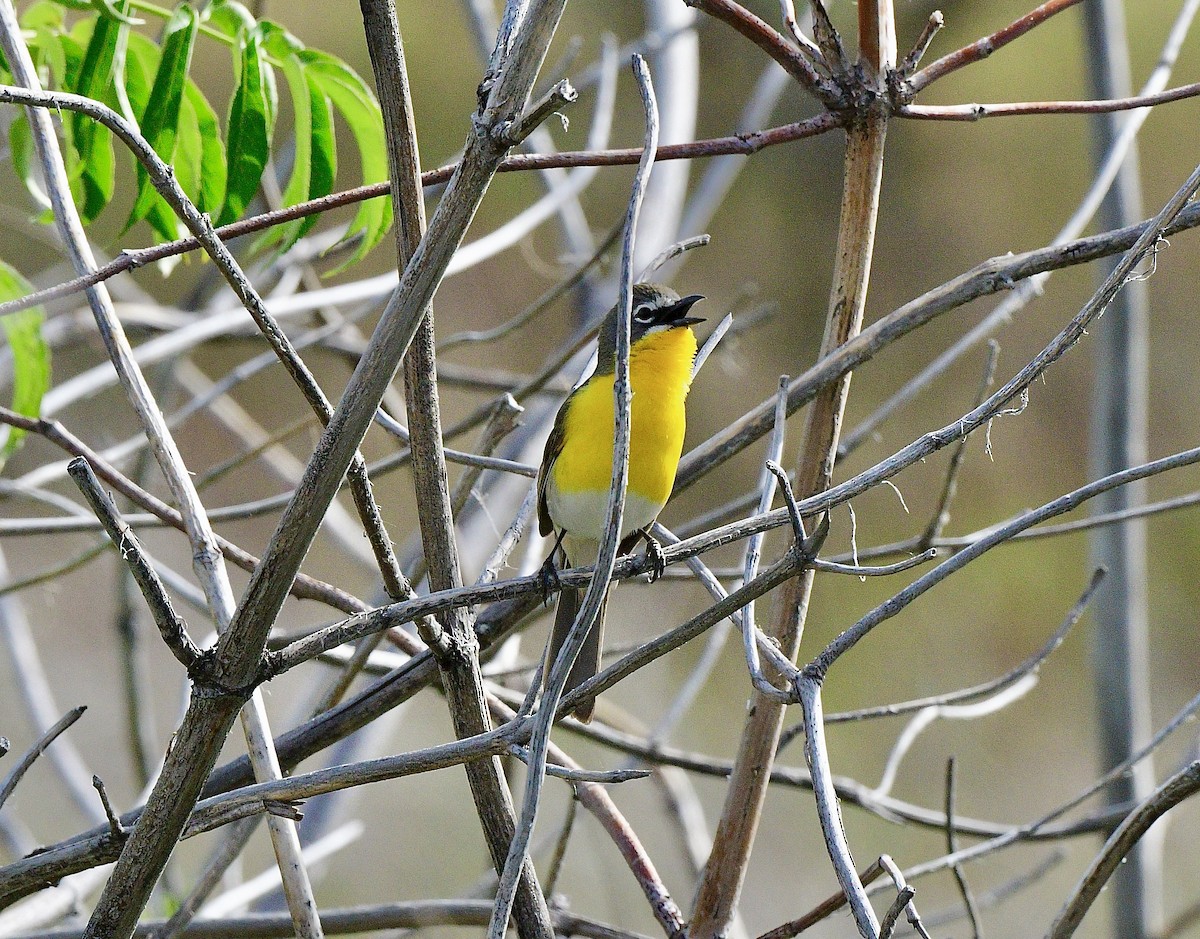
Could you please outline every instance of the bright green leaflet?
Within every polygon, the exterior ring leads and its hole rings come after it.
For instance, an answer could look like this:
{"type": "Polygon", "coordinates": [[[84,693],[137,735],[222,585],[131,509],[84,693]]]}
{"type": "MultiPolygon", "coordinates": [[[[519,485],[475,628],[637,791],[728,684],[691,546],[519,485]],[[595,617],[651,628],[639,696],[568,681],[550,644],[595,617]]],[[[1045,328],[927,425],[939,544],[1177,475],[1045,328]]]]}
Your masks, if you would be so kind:
{"type": "MultiPolygon", "coordinates": [[[[386,145],[379,106],[369,88],[346,64],[331,55],[315,50],[306,50],[302,55],[310,78],[317,83],[349,126],[355,138],[362,165],[362,182],[366,184],[386,180],[388,176],[386,145]]],[[[336,269],[335,273],[354,264],[379,243],[389,230],[392,216],[391,202],[389,198],[363,201],[351,223],[347,238],[361,233],[362,241],[352,257],[336,269]]]]}
{"type": "MultiPolygon", "coordinates": [[[[28,417],[36,418],[39,414],[42,397],[51,384],[51,359],[49,346],[44,341],[41,331],[45,316],[42,307],[38,306],[0,317],[0,323],[13,357],[13,387],[12,410],[28,417]]],[[[0,260],[0,302],[29,295],[35,289],[22,276],[4,262],[0,260]]],[[[25,431],[7,427],[8,434],[0,454],[0,466],[20,447],[25,431]]]]}
{"type": "Polygon", "coordinates": [[[218,224],[226,224],[242,217],[248,204],[256,194],[269,154],[276,113],[276,94],[272,72],[265,59],[260,31],[256,29],[241,35],[239,54],[239,83],[231,104],[227,141],[227,157],[228,163],[226,200],[218,224]]]}
{"type": "MultiPolygon", "coordinates": [[[[140,131],[164,162],[174,163],[185,87],[198,27],[198,16],[185,4],[176,9],[164,31],[161,56],[147,105],[143,112],[140,131]]],[[[138,164],[138,195],[126,225],[126,230],[151,213],[151,207],[163,204],[144,167],[138,164]]],[[[173,238],[179,226],[168,211],[169,228],[163,230],[161,215],[156,213],[155,230],[165,238],[173,238]]]]}

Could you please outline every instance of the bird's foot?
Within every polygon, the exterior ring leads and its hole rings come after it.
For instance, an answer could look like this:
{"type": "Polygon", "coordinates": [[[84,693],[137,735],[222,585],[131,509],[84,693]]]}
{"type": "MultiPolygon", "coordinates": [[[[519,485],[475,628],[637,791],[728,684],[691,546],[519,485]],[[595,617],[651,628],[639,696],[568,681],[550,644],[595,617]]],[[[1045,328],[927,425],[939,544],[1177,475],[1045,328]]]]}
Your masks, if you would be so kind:
{"type": "Polygon", "coordinates": [[[649,571],[649,582],[653,583],[663,576],[666,568],[666,559],[662,546],[659,541],[647,533],[642,533],[646,544],[646,558],[650,566],[649,571]]]}
{"type": "Polygon", "coordinates": [[[554,561],[553,551],[545,560],[537,575],[540,583],[543,603],[548,606],[551,601],[552,595],[560,591],[562,586],[560,577],[554,561]]]}

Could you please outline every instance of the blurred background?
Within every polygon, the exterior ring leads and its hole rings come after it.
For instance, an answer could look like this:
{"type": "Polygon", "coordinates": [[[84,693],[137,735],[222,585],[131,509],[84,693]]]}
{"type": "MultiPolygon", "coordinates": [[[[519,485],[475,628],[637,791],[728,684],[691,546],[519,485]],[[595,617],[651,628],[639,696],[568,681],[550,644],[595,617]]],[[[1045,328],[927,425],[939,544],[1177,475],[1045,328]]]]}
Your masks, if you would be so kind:
{"type": "MultiPolygon", "coordinates": [[[[768,149],[748,158],[704,227],[713,239],[670,273],[680,293],[703,293],[710,324],[732,309],[737,325],[697,377],[689,403],[688,449],[773,395],[780,374],[797,375],[813,362],[822,333],[838,219],[843,139],[839,132],[768,149]]],[[[1038,115],[967,123],[891,122],[867,323],[988,258],[1047,245],[1078,204],[1094,176],[1089,117],[1038,115]]],[[[824,687],[829,713],[973,686],[1008,671],[1046,641],[1092,575],[1084,533],[1000,547],[909,607],[840,661],[824,687]]],[[[1004,710],[976,721],[939,721],[921,736],[901,766],[893,794],[934,809],[942,805],[946,759],[956,758],[960,815],[1019,825],[1072,797],[1101,773],[1088,617],[1042,669],[1037,687],[1004,710]]],[[[126,727],[119,629],[130,604],[151,683],[152,743],[164,748],[183,701],[182,674],[160,645],[138,599],[124,600],[119,560],[107,551],[70,573],[6,596],[7,616],[23,615],[59,711],[84,703],[89,711],[68,735],[88,772],[102,776],[119,811],[136,805],[140,787],[126,727]]],[[[325,832],[359,818],[357,837],[316,868],[322,907],[469,894],[488,862],[460,769],[354,789],[328,812],[310,804],[325,832]]],[[[1094,407],[1093,344],[1086,338],[1033,387],[1027,409],[992,424],[989,453],[980,434],[969,444],[946,534],[968,534],[1087,482],[1088,426],[1094,407]]],[[[450,163],[465,141],[483,64],[466,3],[400,4],[424,169],[450,163]]],[[[1195,377],[1198,239],[1187,231],[1169,239],[1151,278],[1149,455],[1156,458],[1195,445],[1200,428],[1195,377]]],[[[1148,520],[1152,720],[1156,730],[1197,692],[1200,511],[1188,509],[1148,520]]],[[[772,790],[742,900],[744,927],[753,936],[806,910],[836,889],[809,792],[772,790]]],[[[1075,8],[922,93],[920,104],[1088,98],[1082,16],[1075,8]]],[[[553,217],[513,247],[444,282],[434,303],[438,337],[500,325],[583,261],[553,217]]],[[[694,138],[718,137],[815,115],[815,102],[788,82],[762,124],[740,123],[768,60],[728,27],[701,16],[675,40],[698,45],[699,81],[694,138]]],[[[1014,847],[964,870],[980,898],[1037,870],[1036,880],[982,911],[990,939],[1042,932],[1102,842],[1093,836],[1014,847]]],[[[443,420],[448,426],[495,396],[497,371],[528,377],[577,329],[587,294],[557,304],[531,328],[489,345],[461,345],[444,353],[443,420]]],[[[569,121],[544,125],[558,149],[584,149],[597,92],[591,74],[605,35],[632,44],[667,15],[632,0],[569,4],[547,63],[582,89],[569,121]]],[[[833,513],[827,553],[884,544],[920,533],[934,509],[949,458],[944,451],[893,479],[901,494],[881,486],[833,513]]],[[[558,889],[574,911],[649,935],[659,930],[606,835],[582,812],[558,889]]],[[[988,355],[980,346],[869,436],[835,471],[844,480],[971,409],[988,355]]],[[[912,333],[854,374],[845,427],[852,429],[1000,301],[992,296],[957,310],[912,333]]],[[[166,276],[151,267],[113,282],[138,343],[170,328],[172,310],[202,314],[219,296],[210,267],[193,256],[166,276]]],[[[736,636],[669,742],[723,759],[733,757],[750,684],[736,636]]],[[[999,331],[998,382],[1008,379],[1078,311],[1098,282],[1093,267],[1056,272],[1043,292],[999,331]]],[[[1197,163],[1196,101],[1156,107],[1138,138],[1147,216],[1173,194],[1197,163]]],[[[8,845],[54,843],[92,824],[43,758],[6,806],[8,845]]],[[[65,279],[52,232],[28,221],[35,210],[6,158],[0,161],[0,254],[40,287],[65,279]]],[[[613,791],[685,914],[696,882],[655,783],[640,780],[613,791]]],[[[926,61],[994,31],[1028,10],[1028,1],[910,2],[897,5],[899,48],[904,55],[935,7],[947,20],[926,61]]],[[[818,576],[801,657],[814,657],[829,639],[901,587],[904,579],[818,576]]],[[[708,602],[699,587],[623,585],[610,608],[611,643],[622,645],[680,623],[708,602]]],[[[306,44],[339,55],[363,76],[371,76],[356,3],[261,4],[306,44]]],[[[605,694],[602,704],[631,727],[653,725],[702,654],[696,641],[605,694]]],[[[166,412],[266,347],[245,333],[216,339],[187,356],[190,392],[172,358],[150,370],[166,412]]],[[[905,867],[944,853],[944,833],[899,825],[847,806],[846,830],[860,867],[884,852],[905,867]]],[[[451,737],[442,698],[428,691],[373,726],[356,757],[416,749],[451,737]]],[[[833,771],[875,786],[904,720],[879,720],[830,728],[833,771]]],[[[756,486],[766,443],[760,441],[671,503],[661,520],[672,529],[756,486]]],[[[1184,803],[1166,823],[1166,917],[1196,905],[1200,807],[1184,803]]],[[[96,448],[118,443],[137,431],[120,390],[108,384],[55,415],[96,448]]],[[[5,533],[6,581],[31,577],[98,543],[96,533],[30,535],[5,533]]],[[[1126,5],[1134,87],[1153,69],[1180,4],[1174,0],[1141,0],[1126,5]]],[[[276,430],[307,416],[305,404],[272,368],[231,392],[247,419],[276,430]]],[[[55,386],[104,361],[81,302],[56,303],[55,386]]],[[[364,597],[379,597],[361,546],[329,534],[319,539],[304,569],[364,597]]],[[[181,425],[178,439],[194,473],[203,474],[248,447],[220,418],[203,413],[181,425]]],[[[313,662],[264,688],[276,732],[304,719],[333,672],[313,662]]],[[[596,240],[624,216],[632,168],[601,168],[578,201],[596,240]]],[[[535,174],[499,175],[473,224],[468,241],[499,227],[545,191],[535,174]]],[[[19,753],[35,738],[12,641],[0,660],[0,731],[19,753]]],[[[247,502],[288,488],[278,472],[251,461],[204,490],[209,507],[247,502]]],[[[416,527],[410,476],[402,469],[375,480],[375,490],[403,558],[416,527]]],[[[517,504],[465,511],[465,563],[479,565],[517,504]]],[[[643,116],[622,53],[610,147],[638,146],[643,116]]],[[[228,51],[201,43],[192,72],[214,103],[229,99],[228,51]]],[[[959,909],[957,888],[945,872],[916,882],[918,907],[927,916],[959,909]]],[[[350,374],[350,333],[343,349],[316,350],[306,357],[333,398],[350,374]]],[[[217,837],[209,834],[182,845],[165,884],[184,893],[217,837]]],[[[179,534],[150,528],[139,534],[156,558],[186,574],[190,552],[179,534]]],[[[273,531],[275,514],[220,524],[221,533],[257,554],[273,531]]],[[[122,235],[117,208],[88,233],[107,255],[147,240],[144,228],[122,235]]],[[[1197,753],[1194,728],[1184,728],[1155,757],[1160,781],[1197,753]]],[[[558,738],[586,767],[617,767],[625,756],[561,730],[558,738]]],[[[329,610],[289,600],[279,628],[288,635],[331,621],[329,610]]],[[[350,283],[394,269],[394,253],[386,242],[359,265],[324,284],[350,283]]],[[[15,479],[64,455],[33,439],[4,472],[15,479]]],[[[1200,489],[1194,468],[1150,480],[1151,501],[1200,489]]],[[[530,399],[524,460],[537,462],[537,427],[558,403],[550,394],[530,399]]],[[[693,784],[711,826],[721,812],[724,782],[697,775],[693,784]]],[[[1200,80],[1200,38],[1188,37],[1170,85],[1200,80]]],[[[564,786],[550,786],[538,835],[555,832],[568,800],[564,786]]],[[[271,865],[270,844],[260,830],[240,866],[247,877],[271,865]]],[[[512,661],[537,661],[548,615],[524,634],[512,661]]],[[[708,165],[700,161],[663,172],[694,193],[708,165]]],[[[311,423],[284,444],[302,464],[318,435],[311,423]]],[[[659,101],[666,121],[692,106],[666,83],[659,101]]],[[[805,415],[789,420],[784,465],[794,466],[805,415]]],[[[539,562],[541,547],[518,548],[502,577],[539,562]]],[[[395,443],[375,429],[363,447],[369,459],[393,452],[395,443]]],[[[1081,934],[1106,936],[1109,909],[1102,899],[1081,934]]],[[[855,8],[835,0],[830,10],[852,43],[855,8]]],[[[12,519],[49,511],[9,498],[0,511],[12,519]]],[[[812,934],[853,935],[850,918],[838,915],[812,934]]],[[[740,545],[706,558],[714,568],[740,564],[740,545]]],[[[612,303],[611,277],[591,287],[600,308],[612,303]]],[[[778,5],[760,0],[746,5],[775,25],[778,5]]],[[[934,935],[968,935],[962,919],[940,926],[934,935]]],[[[356,184],[352,152],[341,168],[345,186],[356,184]]],[[[198,611],[184,610],[197,635],[208,629],[198,611]]],[[[764,553],[771,560],[786,546],[777,532],[764,553]]],[[[780,761],[803,766],[798,743],[780,761]]],[[[235,732],[223,758],[242,752],[235,732]]],[[[51,489],[78,498],[62,478],[51,489]]],[[[1200,936],[1200,919],[1179,935],[1200,936]]],[[[331,762],[325,753],[300,769],[331,762]]]]}

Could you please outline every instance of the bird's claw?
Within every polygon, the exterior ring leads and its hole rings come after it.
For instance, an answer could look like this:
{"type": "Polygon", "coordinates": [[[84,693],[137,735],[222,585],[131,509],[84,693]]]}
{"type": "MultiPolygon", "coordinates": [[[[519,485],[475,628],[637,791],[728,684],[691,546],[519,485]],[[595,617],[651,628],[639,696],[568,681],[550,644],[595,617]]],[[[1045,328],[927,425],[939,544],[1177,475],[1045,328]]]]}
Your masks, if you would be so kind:
{"type": "Polygon", "coordinates": [[[543,603],[548,606],[551,602],[552,594],[556,593],[562,588],[561,580],[552,554],[545,560],[538,573],[542,595],[543,603]]]}
{"type": "Polygon", "coordinates": [[[664,575],[666,567],[666,559],[662,546],[658,540],[649,535],[645,535],[646,547],[646,559],[649,564],[649,582],[653,583],[664,575]]]}

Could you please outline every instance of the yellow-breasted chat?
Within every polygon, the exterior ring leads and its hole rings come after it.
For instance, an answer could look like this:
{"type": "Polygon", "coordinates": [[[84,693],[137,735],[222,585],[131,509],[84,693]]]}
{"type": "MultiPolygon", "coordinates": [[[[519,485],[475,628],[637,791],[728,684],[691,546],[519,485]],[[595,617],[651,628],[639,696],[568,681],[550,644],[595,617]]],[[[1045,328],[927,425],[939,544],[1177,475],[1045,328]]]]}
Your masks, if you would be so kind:
{"type": "MultiPolygon", "coordinates": [[[[666,286],[640,282],[632,287],[629,370],[631,392],[629,470],[621,533],[620,553],[627,553],[640,537],[646,540],[651,554],[662,551],[647,530],[665,505],[672,490],[684,440],[685,406],[698,344],[691,326],[704,320],[687,315],[701,295],[681,296],[666,286]]],[[[617,313],[614,306],[599,328],[596,371],[567,397],[558,412],[546,445],[538,480],[539,529],[543,536],[557,535],[557,546],[548,563],[564,568],[594,563],[605,531],[612,472],[617,313]]],[[[561,592],[543,674],[548,675],[580,608],[583,590],[565,586],[561,592]]],[[[605,611],[603,606],[573,667],[564,690],[569,692],[597,673],[600,665],[605,611]]],[[[595,700],[589,700],[576,707],[575,715],[585,722],[591,718],[595,700]]]]}

